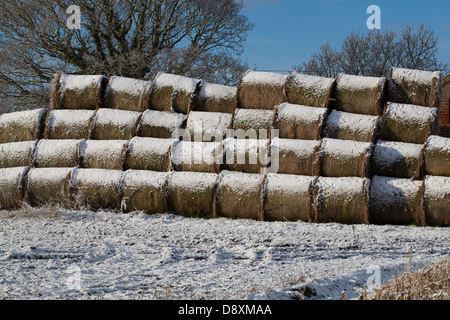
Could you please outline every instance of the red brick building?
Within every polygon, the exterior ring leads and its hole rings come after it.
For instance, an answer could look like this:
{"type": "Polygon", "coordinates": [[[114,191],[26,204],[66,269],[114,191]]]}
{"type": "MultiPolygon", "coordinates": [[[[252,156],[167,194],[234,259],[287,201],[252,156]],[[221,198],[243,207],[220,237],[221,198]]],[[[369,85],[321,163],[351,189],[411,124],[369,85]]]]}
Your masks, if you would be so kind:
{"type": "Polygon", "coordinates": [[[440,100],[440,130],[442,136],[450,137],[450,73],[442,79],[442,90],[440,100]]]}

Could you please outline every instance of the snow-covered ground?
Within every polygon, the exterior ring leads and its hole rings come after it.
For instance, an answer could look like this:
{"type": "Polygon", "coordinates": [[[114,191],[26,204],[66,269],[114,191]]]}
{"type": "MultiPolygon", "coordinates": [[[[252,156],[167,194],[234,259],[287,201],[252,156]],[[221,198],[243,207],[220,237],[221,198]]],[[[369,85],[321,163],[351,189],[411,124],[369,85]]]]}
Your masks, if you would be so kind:
{"type": "Polygon", "coordinates": [[[166,214],[150,216],[139,213],[125,214],[106,212],[37,210],[12,212],[0,211],[0,298],[7,299],[241,299],[294,299],[306,285],[315,293],[306,299],[337,299],[345,289],[345,299],[357,299],[365,284],[370,287],[380,281],[385,282],[393,276],[396,268],[401,271],[408,262],[411,249],[413,265],[421,268],[427,263],[448,257],[450,234],[448,228],[432,228],[428,227],[322,224],[219,219],[195,219],[166,214]]]}

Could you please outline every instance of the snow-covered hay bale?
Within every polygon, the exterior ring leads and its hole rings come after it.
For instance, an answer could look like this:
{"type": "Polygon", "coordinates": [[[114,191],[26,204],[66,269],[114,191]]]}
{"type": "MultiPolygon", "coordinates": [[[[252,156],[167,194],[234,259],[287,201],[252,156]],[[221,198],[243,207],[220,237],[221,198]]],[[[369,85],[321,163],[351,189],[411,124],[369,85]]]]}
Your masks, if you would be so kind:
{"type": "Polygon", "coordinates": [[[424,152],[424,159],[425,173],[429,175],[442,176],[446,176],[450,177],[450,138],[448,138],[437,136],[430,136],[425,145],[424,152]]]}
{"type": "Polygon", "coordinates": [[[290,103],[320,108],[328,108],[336,82],[335,78],[330,78],[301,74],[295,71],[289,76],[286,88],[287,101],[290,103]]]}
{"type": "Polygon", "coordinates": [[[251,139],[240,139],[228,138],[223,141],[224,164],[223,167],[224,170],[235,171],[250,173],[263,173],[270,162],[269,145],[269,140],[251,139]]]}
{"type": "Polygon", "coordinates": [[[80,145],[80,168],[99,169],[122,170],[124,167],[125,158],[129,143],[129,140],[83,140],[80,145]]]}
{"type": "Polygon", "coordinates": [[[278,105],[286,101],[285,87],[288,77],[285,75],[268,72],[254,71],[249,70],[244,73],[239,82],[237,91],[236,106],[237,108],[246,109],[256,109],[273,110],[278,105]]]}
{"type": "Polygon", "coordinates": [[[128,78],[124,77],[114,76],[109,79],[109,81],[105,91],[104,107],[107,108],[143,112],[146,108],[146,102],[147,96],[151,87],[151,82],[147,81],[128,78]]]}
{"type": "Polygon", "coordinates": [[[77,168],[72,172],[70,185],[72,206],[76,208],[89,208],[94,210],[103,209],[112,209],[119,210],[121,207],[121,188],[120,188],[123,171],[100,169],[81,169],[77,168]]]}
{"type": "Polygon", "coordinates": [[[264,196],[264,220],[271,221],[300,221],[312,222],[311,205],[312,187],[316,178],[310,176],[275,174],[272,173],[267,176],[265,183],[264,196]]]}
{"type": "Polygon", "coordinates": [[[32,153],[35,147],[37,141],[26,141],[22,142],[16,142],[10,143],[0,144],[0,168],[5,168],[20,167],[31,166],[31,161],[32,153]]]}
{"type": "Polygon", "coordinates": [[[275,111],[271,110],[261,110],[263,109],[256,110],[240,109],[236,109],[233,119],[232,128],[234,131],[234,133],[239,140],[245,138],[239,135],[244,135],[250,138],[270,138],[271,135],[271,131],[275,116],[275,111]]]}
{"type": "Polygon", "coordinates": [[[418,225],[425,225],[424,195],[424,190],[423,181],[412,181],[409,179],[396,178],[390,177],[374,176],[372,179],[369,210],[370,223],[377,224],[398,224],[402,225],[414,223],[418,225]]]}
{"type": "Polygon", "coordinates": [[[216,192],[218,180],[218,174],[211,173],[189,172],[172,172],[170,176],[168,185],[169,209],[179,215],[191,217],[211,217],[216,216],[215,210],[216,200],[216,192]]]}
{"type": "Polygon", "coordinates": [[[189,133],[192,141],[196,141],[198,142],[203,141],[207,142],[216,141],[221,141],[225,138],[227,134],[227,130],[231,127],[232,115],[228,113],[208,112],[190,112],[187,122],[186,129],[189,133]]]}
{"type": "Polygon", "coordinates": [[[273,126],[274,128],[279,130],[279,137],[287,139],[316,140],[320,139],[325,119],[327,115],[327,109],[325,108],[310,107],[306,106],[287,103],[284,103],[276,107],[276,114],[273,126]]]}
{"type": "Polygon", "coordinates": [[[381,115],[383,110],[383,106],[385,102],[385,95],[387,80],[383,77],[370,77],[351,75],[341,74],[337,79],[335,98],[335,110],[353,113],[371,115],[381,115]]]}
{"type": "Polygon", "coordinates": [[[142,137],[165,138],[177,138],[178,134],[178,131],[184,127],[186,122],[186,116],[182,114],[176,113],[171,113],[159,111],[150,110],[146,110],[143,114],[142,118],[139,124],[137,131],[137,135],[142,137]]]}
{"type": "Polygon", "coordinates": [[[0,143],[18,142],[25,141],[32,141],[41,139],[45,125],[46,117],[49,109],[35,109],[35,110],[7,113],[0,115],[0,143]]]}
{"type": "Polygon", "coordinates": [[[323,132],[323,136],[329,138],[345,140],[350,140],[364,142],[375,142],[377,138],[380,122],[380,116],[364,115],[344,112],[333,110],[328,116],[326,120],[323,132]]]}
{"type": "Polygon", "coordinates": [[[271,167],[277,169],[277,173],[284,174],[304,175],[311,176],[318,176],[320,173],[320,152],[321,141],[317,140],[307,140],[285,139],[280,139],[276,138],[271,141],[270,149],[271,163],[271,167]]]}
{"type": "Polygon", "coordinates": [[[431,108],[413,105],[388,102],[386,109],[381,121],[380,139],[384,140],[397,141],[420,144],[425,143],[430,135],[435,135],[439,133],[439,112],[437,108],[431,108]]]}
{"type": "Polygon", "coordinates": [[[194,96],[198,94],[201,84],[201,80],[193,79],[188,77],[164,73],[158,73],[152,83],[151,93],[148,96],[147,106],[153,110],[188,114],[192,108],[194,96]]]}
{"type": "Polygon", "coordinates": [[[198,95],[195,97],[193,110],[195,111],[216,112],[233,114],[235,108],[236,100],[235,102],[237,87],[208,83],[203,81],[198,95]]]}
{"type": "Polygon", "coordinates": [[[40,140],[37,144],[32,157],[33,166],[37,168],[48,168],[65,167],[67,168],[79,166],[79,146],[82,140],[75,140],[71,139],[69,140],[40,140]]]}
{"type": "Polygon", "coordinates": [[[136,134],[136,132],[142,113],[130,111],[109,109],[99,109],[95,117],[90,134],[90,139],[97,140],[131,140],[136,134]]]}
{"type": "Polygon", "coordinates": [[[373,149],[373,144],[371,143],[362,142],[347,140],[341,140],[326,138],[322,141],[320,152],[320,157],[321,175],[327,177],[370,177],[370,167],[373,149]]]}
{"type": "Polygon", "coordinates": [[[104,92],[108,79],[102,75],[71,75],[60,73],[56,73],[52,81],[51,98],[51,109],[82,109],[95,110],[103,105],[104,92]]]}
{"type": "Polygon", "coordinates": [[[421,179],[423,172],[423,145],[389,141],[385,141],[379,140],[375,146],[372,159],[372,172],[374,175],[391,177],[421,179]]]}
{"type": "Polygon", "coordinates": [[[221,170],[221,165],[223,162],[223,146],[221,142],[202,142],[178,141],[172,145],[171,155],[172,167],[175,171],[189,171],[198,172],[219,173],[221,170]]]}
{"type": "Polygon", "coordinates": [[[92,110],[52,110],[47,118],[43,139],[88,139],[90,131],[96,112],[97,111],[92,110]]]}
{"type": "Polygon", "coordinates": [[[127,170],[124,174],[122,182],[122,186],[123,194],[121,204],[122,212],[142,211],[148,214],[164,213],[168,212],[167,199],[167,184],[170,173],[166,172],[143,171],[139,170],[127,170]]]}
{"type": "Polygon", "coordinates": [[[331,222],[351,224],[365,224],[369,223],[368,214],[370,180],[366,178],[352,177],[319,177],[314,185],[313,198],[313,206],[314,222],[331,222]]]}
{"type": "Polygon", "coordinates": [[[391,68],[390,74],[388,96],[389,101],[424,106],[434,108],[439,107],[439,103],[441,88],[441,73],[437,71],[437,72],[414,70],[402,68],[391,68]]]}
{"type": "Polygon", "coordinates": [[[217,216],[231,218],[253,219],[260,220],[264,220],[263,197],[263,192],[265,176],[260,174],[253,174],[238,172],[232,172],[224,170],[220,175],[217,197],[217,216]]]}
{"type": "Polygon", "coordinates": [[[24,189],[26,181],[27,174],[29,170],[29,167],[16,167],[12,168],[0,168],[0,209],[12,209],[20,207],[23,202],[24,198],[24,189]]]}
{"type": "Polygon", "coordinates": [[[424,183],[425,185],[425,197],[426,223],[430,225],[450,226],[450,177],[434,176],[426,176],[424,183]]]}
{"type": "Polygon", "coordinates": [[[135,137],[130,142],[127,152],[125,166],[126,169],[145,170],[161,172],[168,171],[172,168],[170,155],[171,153],[171,148],[173,141],[169,139],[150,138],[140,137],[135,137]]]}
{"type": "Polygon", "coordinates": [[[55,205],[69,207],[70,203],[70,182],[71,174],[74,169],[72,168],[32,168],[28,174],[28,180],[25,191],[25,202],[34,207],[49,205],[55,205]]]}

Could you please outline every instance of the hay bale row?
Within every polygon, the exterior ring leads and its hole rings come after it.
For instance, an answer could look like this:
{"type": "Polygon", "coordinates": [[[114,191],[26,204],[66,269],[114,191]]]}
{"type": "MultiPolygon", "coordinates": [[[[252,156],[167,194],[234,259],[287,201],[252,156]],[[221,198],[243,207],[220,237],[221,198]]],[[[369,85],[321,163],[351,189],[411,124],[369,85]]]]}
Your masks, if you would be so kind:
{"type": "Polygon", "coordinates": [[[14,142],[30,141],[37,140],[42,138],[45,125],[46,118],[48,111],[47,109],[35,109],[35,110],[15,112],[13,113],[7,113],[0,115],[0,144],[14,142]]]}
{"type": "Polygon", "coordinates": [[[430,175],[441,176],[445,176],[450,177],[450,138],[448,138],[437,136],[430,136],[425,145],[424,152],[424,166],[425,174],[430,175]]]}

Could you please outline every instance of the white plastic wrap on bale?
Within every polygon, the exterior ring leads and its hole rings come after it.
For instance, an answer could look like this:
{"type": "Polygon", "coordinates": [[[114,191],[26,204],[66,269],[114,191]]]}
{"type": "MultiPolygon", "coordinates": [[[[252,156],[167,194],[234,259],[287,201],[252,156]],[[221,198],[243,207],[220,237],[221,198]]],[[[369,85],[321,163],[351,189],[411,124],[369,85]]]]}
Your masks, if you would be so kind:
{"type": "Polygon", "coordinates": [[[203,141],[207,142],[214,141],[221,141],[226,137],[227,131],[231,125],[232,115],[227,113],[209,112],[190,112],[187,123],[186,129],[189,133],[191,137],[191,140],[198,141],[203,141]]]}
{"type": "Polygon", "coordinates": [[[425,173],[429,175],[444,176],[450,177],[450,138],[448,138],[437,136],[430,136],[428,140],[425,145],[424,153],[425,173]]]}
{"type": "Polygon", "coordinates": [[[387,140],[421,144],[426,142],[430,135],[433,135],[439,133],[439,110],[436,108],[431,108],[414,105],[388,102],[386,110],[382,118],[382,124],[380,132],[380,139],[387,140]]]}
{"type": "Polygon", "coordinates": [[[380,117],[378,116],[364,115],[344,112],[333,110],[328,116],[326,120],[323,133],[324,137],[345,140],[351,140],[365,142],[375,142],[378,134],[378,130],[380,122],[380,117]]]}
{"type": "Polygon", "coordinates": [[[223,162],[223,148],[221,142],[202,142],[178,141],[173,143],[171,155],[172,166],[175,171],[189,171],[200,172],[219,173],[221,166],[223,162]]]}
{"type": "Polygon", "coordinates": [[[274,119],[275,113],[273,110],[258,110],[236,109],[233,120],[232,127],[237,138],[241,139],[245,138],[238,135],[242,134],[246,134],[248,138],[270,138],[271,134],[271,131],[274,119]]]}
{"type": "Polygon", "coordinates": [[[128,148],[129,140],[88,140],[82,142],[80,146],[80,164],[82,168],[99,169],[122,170],[124,166],[125,156],[128,148]]]}
{"type": "Polygon", "coordinates": [[[90,139],[97,140],[130,140],[136,135],[137,125],[143,113],[139,112],[110,109],[99,109],[96,115],[90,135],[90,139]]]}
{"type": "Polygon", "coordinates": [[[65,167],[75,167],[79,165],[79,146],[82,140],[67,139],[69,140],[40,140],[37,145],[34,151],[33,156],[33,165],[38,168],[65,167]]]}
{"type": "Polygon", "coordinates": [[[29,167],[16,167],[12,168],[0,168],[0,209],[12,209],[20,207],[23,200],[24,186],[29,167]]]}
{"type": "Polygon", "coordinates": [[[0,115],[0,143],[31,141],[37,140],[41,138],[45,124],[45,120],[48,110],[49,109],[37,109],[35,110],[14,112],[12,113],[7,113],[0,115]]]}
{"type": "Polygon", "coordinates": [[[327,114],[327,109],[325,108],[310,107],[306,106],[287,103],[284,103],[276,107],[277,110],[274,123],[274,128],[278,129],[280,138],[290,139],[313,140],[320,140],[323,124],[327,114]]]}
{"type": "Polygon", "coordinates": [[[228,138],[223,141],[223,152],[225,157],[224,170],[235,171],[250,173],[261,173],[265,172],[266,168],[270,163],[269,146],[269,140],[251,139],[240,139],[228,138]]]}
{"type": "Polygon", "coordinates": [[[235,99],[237,91],[237,87],[208,83],[203,81],[198,95],[195,100],[194,111],[216,112],[233,114],[235,105],[235,99]]]}
{"type": "Polygon", "coordinates": [[[286,90],[287,98],[289,103],[314,107],[321,108],[328,108],[332,93],[336,80],[333,78],[329,78],[302,74],[295,71],[289,76],[288,84],[286,90]]]}
{"type": "Polygon", "coordinates": [[[116,76],[112,76],[109,80],[107,87],[106,85],[104,107],[107,108],[118,109],[143,112],[146,108],[146,99],[151,86],[151,82],[147,81],[116,76]]]}
{"type": "Polygon", "coordinates": [[[44,139],[88,139],[89,135],[89,131],[97,111],[91,110],[52,110],[47,119],[46,126],[44,133],[44,139]]]}
{"type": "Polygon", "coordinates": [[[145,170],[161,172],[164,171],[168,171],[171,167],[171,163],[170,150],[174,140],[167,139],[151,138],[135,137],[130,142],[126,157],[126,168],[137,170],[145,170]]]}
{"type": "Polygon", "coordinates": [[[434,176],[426,176],[425,181],[425,200],[426,218],[427,225],[450,226],[450,177],[434,176]]]}
{"type": "Polygon", "coordinates": [[[23,142],[16,142],[10,143],[0,144],[0,168],[7,168],[27,166],[31,166],[31,156],[37,141],[27,141],[23,142]]]}
{"type": "Polygon", "coordinates": [[[423,181],[412,181],[409,179],[396,178],[379,176],[373,176],[370,195],[370,210],[369,214],[371,223],[378,224],[409,224],[414,223],[422,226],[425,222],[425,216],[423,200],[423,181]]]}
{"type": "Polygon", "coordinates": [[[185,115],[177,113],[171,113],[160,111],[146,110],[143,115],[138,128],[138,135],[142,137],[165,138],[174,138],[178,139],[178,132],[184,125],[187,119],[185,115]]]}

